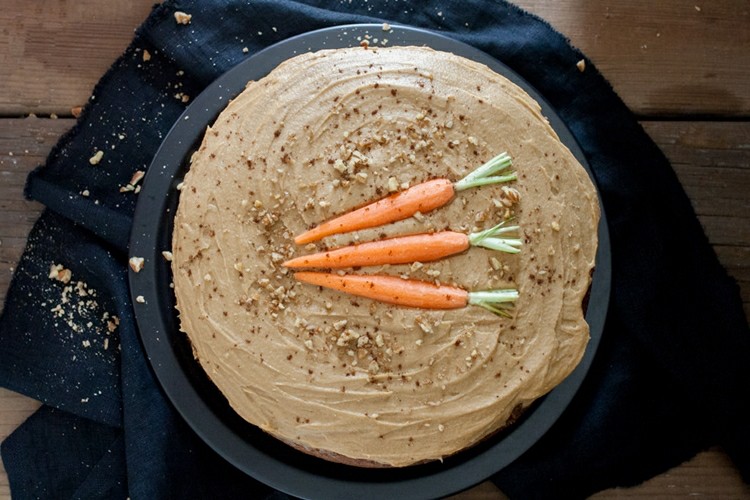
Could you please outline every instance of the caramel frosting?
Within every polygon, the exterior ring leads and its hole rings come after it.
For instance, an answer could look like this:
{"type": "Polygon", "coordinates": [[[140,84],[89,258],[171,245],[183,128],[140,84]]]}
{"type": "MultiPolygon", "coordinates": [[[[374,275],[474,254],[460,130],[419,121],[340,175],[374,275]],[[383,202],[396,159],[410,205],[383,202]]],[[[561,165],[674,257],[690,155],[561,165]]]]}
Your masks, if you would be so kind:
{"type": "Polygon", "coordinates": [[[329,49],[293,57],[257,82],[250,82],[209,127],[184,179],[173,234],[174,287],[182,330],[188,335],[197,360],[240,416],[276,437],[311,452],[371,464],[399,467],[446,457],[480,441],[505,426],[514,415],[561,382],[580,361],[589,337],[582,306],[595,260],[599,211],[596,190],[584,169],[560,141],[531,96],[484,65],[454,55],[420,47],[329,49]],[[398,307],[300,283],[281,264],[285,259],[343,245],[399,235],[448,229],[467,232],[489,228],[510,216],[520,226],[521,252],[513,255],[476,247],[437,262],[355,269],[346,272],[386,274],[455,285],[473,291],[515,287],[520,295],[508,319],[478,307],[441,311],[398,307]],[[456,181],[503,150],[511,154],[518,181],[460,191],[447,206],[393,224],[329,238],[299,248],[293,236],[325,220],[400,189],[440,176],[456,181]]]}

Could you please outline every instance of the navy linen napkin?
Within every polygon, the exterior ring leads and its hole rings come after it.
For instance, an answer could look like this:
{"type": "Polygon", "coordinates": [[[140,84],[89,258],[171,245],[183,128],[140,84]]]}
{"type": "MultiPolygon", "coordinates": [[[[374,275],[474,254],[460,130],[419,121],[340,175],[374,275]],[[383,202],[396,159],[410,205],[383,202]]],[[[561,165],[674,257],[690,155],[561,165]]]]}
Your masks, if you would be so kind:
{"type": "Polygon", "coordinates": [[[361,2],[316,0],[182,1],[157,5],[129,48],[98,84],[76,127],[63,137],[46,162],[29,176],[26,195],[48,206],[32,230],[26,250],[14,276],[0,323],[0,385],[43,401],[43,407],[2,443],[2,455],[14,498],[215,498],[282,496],[236,470],[201,442],[165,400],[141,351],[127,287],[127,244],[137,193],[128,186],[135,171],[145,171],[158,146],[189,100],[225,71],[262,48],[293,35],[337,24],[388,21],[436,30],[477,47],[509,65],[545,96],[579,141],[596,178],[610,224],[613,265],[613,291],[604,336],[588,378],[562,418],[532,449],[492,479],[513,498],[581,497],[609,487],[636,484],[686,460],[709,446],[720,445],[729,453],[746,480],[750,480],[750,338],[736,287],[719,265],[668,162],[590,62],[582,73],[575,66],[584,56],[544,22],[507,3],[487,0],[414,2],[392,0],[361,2]],[[193,15],[190,24],[176,24],[173,13],[179,10],[193,15]]]}

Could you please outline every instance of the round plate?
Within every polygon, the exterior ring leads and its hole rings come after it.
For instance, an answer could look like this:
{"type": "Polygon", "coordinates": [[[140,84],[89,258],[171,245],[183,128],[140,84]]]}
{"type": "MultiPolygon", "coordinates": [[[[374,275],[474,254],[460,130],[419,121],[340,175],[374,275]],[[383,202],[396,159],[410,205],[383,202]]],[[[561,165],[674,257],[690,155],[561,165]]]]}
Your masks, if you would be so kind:
{"type": "MultiPolygon", "coordinates": [[[[145,266],[140,273],[130,273],[131,297],[143,296],[145,303],[134,303],[141,340],[155,375],[174,406],[199,436],[218,453],[245,473],[279,490],[295,496],[337,498],[440,497],[461,491],[485,480],[520,456],[550,428],[571,401],[583,380],[599,344],[608,305],[611,275],[608,228],[603,213],[601,218],[596,266],[586,317],[590,327],[591,339],[581,362],[571,375],[547,395],[537,400],[513,426],[478,445],[438,462],[402,468],[366,469],[332,463],[299,452],[271,437],[237,415],[194,359],[187,337],[180,331],[171,284],[171,268],[160,253],[171,248],[173,220],[178,200],[176,186],[184,175],[190,155],[199,146],[206,128],[250,80],[260,79],[285,60],[298,54],[321,49],[357,46],[366,35],[383,38],[382,24],[340,26],[311,32],[283,41],[253,55],[223,75],[200,94],[177,121],[165,139],[148,170],[135,212],[129,254],[145,258],[145,266]]],[[[410,27],[392,26],[387,45],[418,45],[453,53],[485,64],[521,87],[541,104],[543,112],[562,141],[588,170],[587,162],[571,133],[542,96],[505,65],[475,48],[438,34],[410,27]]]]}

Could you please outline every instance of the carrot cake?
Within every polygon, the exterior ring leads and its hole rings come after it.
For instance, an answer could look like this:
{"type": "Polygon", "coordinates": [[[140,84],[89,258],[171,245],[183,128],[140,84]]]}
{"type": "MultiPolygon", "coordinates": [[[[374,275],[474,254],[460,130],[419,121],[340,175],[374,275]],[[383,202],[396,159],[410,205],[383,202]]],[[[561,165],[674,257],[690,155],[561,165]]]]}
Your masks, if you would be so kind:
{"type": "Polygon", "coordinates": [[[508,425],[524,408],[559,384],[578,365],[590,337],[582,305],[590,285],[597,244],[598,198],[590,177],[553,131],[536,101],[516,85],[485,66],[459,56],[422,47],[356,48],[311,52],[287,60],[262,79],[250,82],[208,129],[184,179],[174,225],[172,269],[181,329],[187,334],[199,363],[239,416],[298,449],[335,461],[364,466],[400,467],[440,459],[470,447],[508,425]],[[331,275],[384,275],[476,291],[504,289],[518,292],[514,304],[500,315],[481,307],[434,309],[386,303],[300,282],[283,263],[289,259],[348,245],[413,234],[449,230],[469,235],[504,222],[518,226],[519,251],[514,253],[473,246],[457,254],[429,262],[418,261],[332,270],[331,275]],[[459,191],[443,206],[390,223],[297,245],[294,237],[336,216],[435,178],[457,181],[503,151],[510,156],[515,180],[459,191]]]}

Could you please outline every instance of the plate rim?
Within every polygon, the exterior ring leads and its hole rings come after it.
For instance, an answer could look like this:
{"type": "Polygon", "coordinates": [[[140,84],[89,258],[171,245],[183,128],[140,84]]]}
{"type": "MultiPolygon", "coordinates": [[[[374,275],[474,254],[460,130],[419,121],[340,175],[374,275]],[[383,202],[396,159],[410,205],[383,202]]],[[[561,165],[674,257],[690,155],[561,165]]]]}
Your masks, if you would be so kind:
{"type": "MultiPolygon", "coordinates": [[[[172,406],[207,445],[240,470],[271,487],[295,496],[308,497],[325,492],[327,497],[344,498],[355,494],[366,499],[394,495],[426,498],[454,494],[484,481],[507,466],[532,446],[550,429],[572,401],[590,368],[601,338],[609,304],[611,285],[611,261],[609,231],[600,193],[597,187],[601,212],[596,266],[586,318],[590,328],[590,339],[583,357],[571,374],[550,392],[538,400],[539,404],[499,441],[472,458],[433,473],[387,481],[356,481],[315,474],[280,460],[255,447],[247,449],[228,426],[216,417],[181,370],[169,337],[184,333],[162,331],[164,311],[158,305],[165,262],[160,252],[172,248],[159,248],[155,240],[163,219],[174,218],[164,213],[170,190],[175,188],[179,179],[175,176],[183,167],[194,140],[187,142],[185,134],[200,129],[199,136],[236,94],[244,88],[246,73],[267,73],[285,60],[304,52],[359,44],[355,36],[382,32],[382,23],[336,25],[303,33],[269,46],[238,63],[206,87],[181,114],[163,140],[147,171],[135,210],[130,238],[129,255],[143,257],[146,265],[138,274],[129,270],[129,282],[139,338],[154,376],[172,406]],[[556,416],[543,409],[554,407],[556,416]],[[518,436],[527,428],[534,432],[518,436]],[[237,89],[237,81],[244,78],[244,83],[237,89]],[[139,302],[137,296],[144,296],[146,303],[139,302]],[[154,218],[154,206],[161,209],[154,218]],[[342,44],[327,46],[328,41],[342,44]]],[[[585,168],[596,186],[596,180],[582,150],[567,126],[540,92],[505,64],[479,49],[443,34],[402,24],[390,24],[389,45],[419,45],[450,52],[483,63],[521,87],[541,105],[542,112],[562,141],[585,168]]]]}

